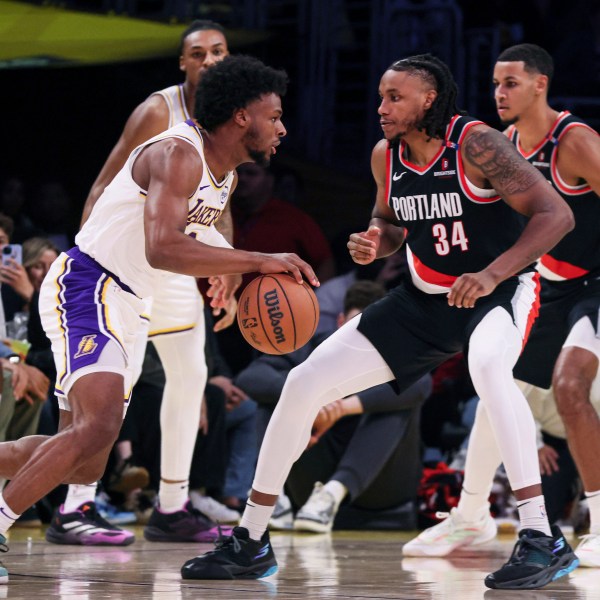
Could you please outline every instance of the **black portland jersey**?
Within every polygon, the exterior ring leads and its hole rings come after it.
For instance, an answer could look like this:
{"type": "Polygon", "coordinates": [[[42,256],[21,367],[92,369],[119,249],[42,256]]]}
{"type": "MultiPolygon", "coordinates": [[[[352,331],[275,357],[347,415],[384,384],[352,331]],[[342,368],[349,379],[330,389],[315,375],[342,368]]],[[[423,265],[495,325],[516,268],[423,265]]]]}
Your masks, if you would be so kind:
{"type": "Polygon", "coordinates": [[[576,278],[600,272],[600,198],[585,182],[576,186],[567,185],[558,174],[557,165],[560,138],[573,127],[583,127],[594,131],[580,119],[565,111],[559,114],[551,130],[539,144],[529,153],[524,152],[519,143],[519,136],[515,127],[511,126],[506,132],[519,151],[529,162],[540,170],[544,176],[554,187],[571,208],[575,218],[575,227],[550,251],[539,260],[538,269],[541,275],[547,279],[557,281],[576,278]]]}
{"type": "Polygon", "coordinates": [[[525,225],[525,219],[504,202],[494,190],[485,190],[475,187],[465,176],[460,150],[461,145],[468,130],[482,122],[469,117],[455,115],[449,123],[445,139],[436,155],[429,164],[422,167],[412,164],[404,157],[406,148],[404,141],[390,146],[387,157],[387,192],[388,204],[395,214],[399,224],[407,230],[406,246],[408,261],[413,281],[418,288],[427,293],[446,293],[457,278],[464,273],[481,271],[516,242],[525,225]]]}

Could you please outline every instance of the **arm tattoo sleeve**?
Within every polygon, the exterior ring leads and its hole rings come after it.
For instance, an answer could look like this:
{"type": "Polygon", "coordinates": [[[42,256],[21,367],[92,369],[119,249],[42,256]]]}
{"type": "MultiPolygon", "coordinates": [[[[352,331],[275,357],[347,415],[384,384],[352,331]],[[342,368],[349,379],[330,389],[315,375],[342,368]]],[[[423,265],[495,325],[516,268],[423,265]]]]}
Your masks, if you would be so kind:
{"type": "Polygon", "coordinates": [[[231,245],[233,245],[233,222],[231,213],[230,202],[227,202],[226,207],[215,224],[216,229],[221,233],[227,242],[231,245]]]}
{"type": "Polygon", "coordinates": [[[469,162],[480,169],[483,174],[490,182],[494,188],[500,195],[520,193],[527,190],[538,181],[540,176],[539,172],[521,157],[512,143],[502,133],[490,128],[485,130],[475,131],[468,136],[464,148],[466,157],[469,162]]]}

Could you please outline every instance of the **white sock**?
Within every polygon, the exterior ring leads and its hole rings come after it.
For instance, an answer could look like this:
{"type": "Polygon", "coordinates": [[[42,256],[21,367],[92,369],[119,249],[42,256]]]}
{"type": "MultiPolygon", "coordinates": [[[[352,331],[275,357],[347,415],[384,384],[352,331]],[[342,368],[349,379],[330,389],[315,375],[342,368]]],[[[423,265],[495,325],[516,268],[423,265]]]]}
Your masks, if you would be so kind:
{"type": "Polygon", "coordinates": [[[348,493],[348,489],[340,482],[335,480],[329,480],[322,488],[332,495],[336,502],[336,507],[338,507],[348,493]]]}
{"type": "Polygon", "coordinates": [[[8,506],[5,501],[2,494],[0,492],[0,534],[5,535],[8,530],[20,516],[12,511],[8,506]]]}
{"type": "Polygon", "coordinates": [[[248,499],[239,526],[248,529],[251,539],[256,540],[260,540],[267,527],[270,518],[275,507],[271,506],[258,505],[248,499]]]}
{"type": "Polygon", "coordinates": [[[76,511],[83,503],[94,502],[97,490],[97,482],[89,485],[77,484],[71,484],[68,486],[68,490],[66,498],[64,502],[63,511],[65,513],[71,513],[76,511]]]}
{"type": "Polygon", "coordinates": [[[189,497],[188,493],[189,487],[189,480],[173,483],[167,483],[161,479],[159,487],[159,504],[161,512],[171,513],[174,512],[181,511],[188,501],[189,497]]]}
{"type": "Polygon", "coordinates": [[[518,501],[517,504],[520,520],[520,529],[531,528],[542,532],[551,537],[551,532],[549,523],[547,517],[545,505],[545,501],[543,495],[539,495],[525,500],[518,501]]]}
{"type": "Polygon", "coordinates": [[[590,533],[596,534],[600,534],[600,490],[596,490],[598,491],[588,492],[586,490],[585,494],[590,514],[590,533]]]}

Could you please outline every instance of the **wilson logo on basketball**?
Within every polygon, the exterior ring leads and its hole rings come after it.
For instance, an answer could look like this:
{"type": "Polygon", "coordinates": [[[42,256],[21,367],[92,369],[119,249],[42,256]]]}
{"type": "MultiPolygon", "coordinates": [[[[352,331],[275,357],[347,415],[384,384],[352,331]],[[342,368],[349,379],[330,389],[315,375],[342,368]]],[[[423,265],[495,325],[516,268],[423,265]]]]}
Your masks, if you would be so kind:
{"type": "Polygon", "coordinates": [[[284,314],[281,310],[279,297],[276,288],[267,292],[265,292],[263,297],[265,304],[268,308],[268,313],[271,327],[275,336],[275,340],[277,343],[281,343],[285,342],[285,334],[283,329],[280,324],[281,320],[284,316],[284,314]]]}

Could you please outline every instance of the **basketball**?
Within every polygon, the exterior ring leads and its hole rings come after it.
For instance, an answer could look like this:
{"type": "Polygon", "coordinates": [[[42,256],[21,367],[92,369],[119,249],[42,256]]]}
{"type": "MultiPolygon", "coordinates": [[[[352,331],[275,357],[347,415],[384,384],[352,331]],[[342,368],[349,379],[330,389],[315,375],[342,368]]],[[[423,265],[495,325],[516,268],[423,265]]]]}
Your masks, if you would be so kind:
{"type": "Polygon", "coordinates": [[[252,347],[266,354],[285,354],[298,349],[306,344],[315,332],[319,318],[319,307],[317,299],[311,287],[305,281],[300,286],[292,276],[282,273],[262,275],[251,281],[243,291],[239,299],[237,317],[240,330],[244,338],[252,347]]]}

